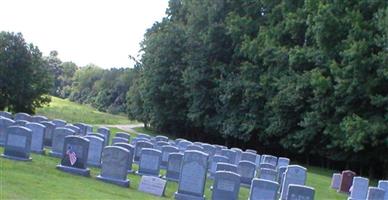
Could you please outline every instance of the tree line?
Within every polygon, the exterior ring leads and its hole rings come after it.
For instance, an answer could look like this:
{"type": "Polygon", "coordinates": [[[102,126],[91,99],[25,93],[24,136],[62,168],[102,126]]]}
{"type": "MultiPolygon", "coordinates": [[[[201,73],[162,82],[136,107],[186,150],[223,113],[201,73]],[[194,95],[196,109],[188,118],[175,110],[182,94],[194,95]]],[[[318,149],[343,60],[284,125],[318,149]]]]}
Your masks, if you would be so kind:
{"type": "Polygon", "coordinates": [[[386,0],[333,1],[229,0],[170,0],[165,18],[148,29],[141,44],[143,53],[140,61],[134,70],[135,78],[128,94],[128,114],[130,118],[141,121],[157,130],[196,140],[208,141],[249,148],[255,148],[262,152],[289,156],[300,161],[338,169],[350,168],[362,175],[374,177],[388,177],[388,9],[386,0]]]}

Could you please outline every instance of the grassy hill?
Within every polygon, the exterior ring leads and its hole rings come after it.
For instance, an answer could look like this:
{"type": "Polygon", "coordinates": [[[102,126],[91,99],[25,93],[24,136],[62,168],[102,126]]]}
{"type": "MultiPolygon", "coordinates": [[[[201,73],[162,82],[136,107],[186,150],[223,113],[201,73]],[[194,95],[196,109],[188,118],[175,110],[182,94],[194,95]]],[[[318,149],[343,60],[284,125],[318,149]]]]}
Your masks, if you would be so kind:
{"type": "Polygon", "coordinates": [[[57,119],[55,118],[63,119],[71,123],[81,122],[91,124],[128,124],[133,123],[124,116],[118,115],[114,115],[98,111],[92,107],[87,105],[83,105],[69,101],[70,100],[61,99],[56,97],[52,97],[52,101],[48,106],[41,108],[37,109],[37,114],[46,116],[51,119],[57,119]]]}
{"type": "MultiPolygon", "coordinates": [[[[33,162],[24,162],[16,161],[0,158],[0,199],[132,199],[136,200],[151,199],[173,199],[174,193],[177,189],[177,184],[173,182],[168,182],[166,192],[166,196],[162,198],[157,197],[137,191],[138,185],[141,177],[130,173],[128,177],[131,183],[130,188],[124,188],[96,180],[95,178],[99,173],[99,168],[91,168],[91,173],[92,177],[88,178],[69,174],[56,170],[56,166],[61,160],[47,156],[32,154],[33,162]]],[[[96,111],[92,108],[53,97],[53,101],[49,107],[39,109],[38,113],[53,118],[60,118],[72,122],[84,122],[92,124],[124,124],[130,123],[125,117],[112,115],[96,111]]],[[[330,187],[331,176],[333,172],[329,170],[307,166],[308,170],[307,185],[315,188],[316,192],[316,199],[346,199],[346,195],[335,192],[330,187]]],[[[239,199],[244,200],[248,198],[249,192],[247,188],[241,188],[239,199]]],[[[206,197],[210,200],[211,194],[209,188],[212,183],[209,179],[206,186],[206,197]]],[[[116,128],[111,128],[113,135],[118,131],[123,131],[116,128]]],[[[136,130],[143,132],[145,130],[140,128],[136,130]]],[[[0,152],[3,153],[3,148],[0,148],[0,152]]],[[[138,167],[134,165],[135,170],[138,167]]]]}

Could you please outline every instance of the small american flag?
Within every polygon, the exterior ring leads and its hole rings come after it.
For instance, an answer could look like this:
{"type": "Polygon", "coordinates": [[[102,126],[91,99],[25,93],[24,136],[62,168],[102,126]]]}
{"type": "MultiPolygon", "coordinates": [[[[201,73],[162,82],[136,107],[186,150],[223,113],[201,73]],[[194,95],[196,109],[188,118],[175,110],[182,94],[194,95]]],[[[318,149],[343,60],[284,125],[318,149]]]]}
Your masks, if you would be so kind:
{"type": "Polygon", "coordinates": [[[69,147],[66,153],[66,155],[70,156],[69,157],[70,163],[72,165],[74,165],[77,159],[76,154],[75,152],[71,150],[71,147],[69,147]]]}

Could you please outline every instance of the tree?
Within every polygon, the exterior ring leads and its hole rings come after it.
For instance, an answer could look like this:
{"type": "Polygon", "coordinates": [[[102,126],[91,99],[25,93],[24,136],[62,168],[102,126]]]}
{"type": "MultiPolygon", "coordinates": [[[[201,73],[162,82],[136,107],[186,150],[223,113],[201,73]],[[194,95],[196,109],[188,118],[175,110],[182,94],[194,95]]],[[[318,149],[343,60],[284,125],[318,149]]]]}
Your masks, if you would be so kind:
{"type": "Polygon", "coordinates": [[[40,107],[50,102],[50,97],[47,95],[52,87],[52,77],[48,70],[46,62],[42,59],[42,55],[38,48],[32,44],[27,44],[24,39],[21,33],[0,32],[0,37],[0,110],[8,109],[9,111],[16,112],[21,112],[34,113],[36,107],[40,107]]]}

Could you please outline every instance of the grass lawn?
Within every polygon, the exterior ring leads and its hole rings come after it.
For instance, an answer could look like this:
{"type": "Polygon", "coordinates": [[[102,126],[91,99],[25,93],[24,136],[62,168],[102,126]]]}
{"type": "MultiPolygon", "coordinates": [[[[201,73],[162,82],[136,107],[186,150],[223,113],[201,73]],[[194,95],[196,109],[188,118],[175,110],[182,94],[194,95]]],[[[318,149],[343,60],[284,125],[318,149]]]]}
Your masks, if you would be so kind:
{"type": "Polygon", "coordinates": [[[55,97],[52,97],[52,101],[48,106],[41,108],[37,109],[37,114],[46,116],[51,119],[62,119],[68,122],[73,123],[81,122],[91,124],[128,124],[132,123],[126,116],[114,115],[98,111],[92,107],[87,105],[82,105],[77,103],[71,102],[68,100],[55,97]]]}

